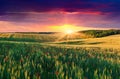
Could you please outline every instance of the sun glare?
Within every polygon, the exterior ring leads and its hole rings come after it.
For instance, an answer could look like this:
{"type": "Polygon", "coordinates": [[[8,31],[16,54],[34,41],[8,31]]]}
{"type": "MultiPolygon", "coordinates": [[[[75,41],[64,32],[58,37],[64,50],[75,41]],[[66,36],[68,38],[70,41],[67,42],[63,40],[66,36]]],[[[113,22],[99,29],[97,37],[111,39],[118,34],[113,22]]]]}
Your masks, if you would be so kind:
{"type": "Polygon", "coordinates": [[[75,27],[71,25],[66,24],[66,25],[61,26],[63,27],[63,32],[67,34],[73,34],[75,31],[75,27]]]}
{"type": "Polygon", "coordinates": [[[66,30],[65,33],[67,34],[71,34],[75,31],[71,30],[66,30]]]}
{"type": "Polygon", "coordinates": [[[66,34],[72,34],[78,31],[85,30],[89,29],[85,27],[80,26],[82,27],[78,26],[77,26],[70,24],[64,24],[60,26],[52,26],[52,30],[54,30],[65,33],[66,34]]]}

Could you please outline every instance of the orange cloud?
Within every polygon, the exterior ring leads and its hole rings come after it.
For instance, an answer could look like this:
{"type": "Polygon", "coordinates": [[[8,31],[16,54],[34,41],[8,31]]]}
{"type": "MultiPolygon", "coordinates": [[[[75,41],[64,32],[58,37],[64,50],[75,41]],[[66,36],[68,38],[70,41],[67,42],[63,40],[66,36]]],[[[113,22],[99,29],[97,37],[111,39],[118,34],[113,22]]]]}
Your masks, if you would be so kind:
{"type": "Polygon", "coordinates": [[[4,21],[0,21],[0,32],[44,32],[53,31],[57,31],[51,28],[49,27],[51,26],[47,26],[41,25],[38,23],[33,23],[21,24],[17,24],[13,22],[4,21]]]}
{"type": "Polygon", "coordinates": [[[42,27],[38,24],[25,24],[27,25],[21,24],[21,25],[13,23],[14,22],[0,21],[0,32],[35,32],[39,31],[37,32],[42,31],[47,31],[48,30],[47,27],[42,27]]]}

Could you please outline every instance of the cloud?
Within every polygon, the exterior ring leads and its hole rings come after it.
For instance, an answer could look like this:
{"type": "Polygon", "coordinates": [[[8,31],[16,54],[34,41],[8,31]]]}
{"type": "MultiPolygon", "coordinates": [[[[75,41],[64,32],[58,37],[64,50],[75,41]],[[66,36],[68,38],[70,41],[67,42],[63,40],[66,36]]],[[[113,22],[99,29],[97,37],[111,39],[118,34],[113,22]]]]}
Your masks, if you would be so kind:
{"type": "Polygon", "coordinates": [[[66,24],[72,24],[78,26],[90,27],[103,28],[120,28],[119,17],[120,19],[120,4],[119,6],[120,0],[0,0],[0,31],[40,31],[48,31],[47,26],[60,26],[66,24]]]}
{"type": "Polygon", "coordinates": [[[115,14],[118,13],[119,15],[120,11],[120,6],[119,4],[120,0],[4,0],[0,1],[0,14],[3,15],[9,13],[7,12],[12,12],[10,13],[15,12],[44,12],[57,11],[72,12],[98,12],[105,14],[106,13],[114,14],[115,12],[115,14]]]}
{"type": "Polygon", "coordinates": [[[46,26],[41,26],[40,24],[36,24],[32,23],[27,24],[27,26],[24,24],[19,25],[15,23],[8,22],[4,21],[0,21],[0,32],[37,32],[44,31],[48,31],[53,30],[48,28],[50,27],[46,26]]]}

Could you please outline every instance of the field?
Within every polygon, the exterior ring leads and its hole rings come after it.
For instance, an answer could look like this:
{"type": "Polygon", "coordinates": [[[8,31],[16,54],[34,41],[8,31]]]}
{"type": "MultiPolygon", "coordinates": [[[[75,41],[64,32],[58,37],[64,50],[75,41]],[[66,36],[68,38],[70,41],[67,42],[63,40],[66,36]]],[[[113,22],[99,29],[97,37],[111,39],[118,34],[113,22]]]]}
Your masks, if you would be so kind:
{"type": "Polygon", "coordinates": [[[55,44],[60,45],[65,45],[75,47],[96,47],[105,48],[109,48],[120,49],[120,34],[116,35],[113,35],[105,37],[98,38],[94,38],[80,39],[74,40],[64,41],[51,43],[51,45],[54,44],[52,45],[57,45],[55,44]]]}
{"type": "Polygon", "coordinates": [[[120,35],[111,35],[106,37],[96,38],[84,38],[78,37],[73,39],[69,39],[63,38],[65,40],[56,41],[60,35],[56,34],[35,34],[29,33],[31,34],[17,33],[1,33],[0,36],[0,79],[51,79],[120,79],[120,35]]]}

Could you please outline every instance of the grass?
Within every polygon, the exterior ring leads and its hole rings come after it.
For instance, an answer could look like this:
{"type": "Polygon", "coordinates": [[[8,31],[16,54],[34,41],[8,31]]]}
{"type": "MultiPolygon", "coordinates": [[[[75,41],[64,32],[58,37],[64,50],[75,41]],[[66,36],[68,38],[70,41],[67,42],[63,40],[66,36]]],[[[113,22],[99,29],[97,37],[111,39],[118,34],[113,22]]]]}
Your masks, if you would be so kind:
{"type": "Polygon", "coordinates": [[[72,35],[66,35],[62,33],[54,32],[27,32],[19,33],[21,32],[11,33],[0,33],[0,40],[13,41],[28,42],[52,42],[56,41],[71,40],[69,39],[73,40],[77,39],[90,38],[103,37],[111,35],[120,34],[120,30],[86,30],[88,31],[84,31],[78,32],[72,35]]]}
{"type": "Polygon", "coordinates": [[[104,78],[111,79],[120,79],[120,56],[118,53],[120,52],[117,50],[110,49],[92,48],[70,48],[43,46],[39,45],[21,44],[15,44],[1,43],[0,46],[0,78],[3,79],[16,79],[20,78],[25,79],[48,79],[48,78],[53,79],[94,79],[106,79],[104,78]]]}
{"type": "Polygon", "coordinates": [[[56,45],[54,44],[58,45],[63,44],[61,45],[66,45],[74,47],[96,47],[109,48],[119,48],[120,50],[120,35],[112,35],[110,36],[98,38],[92,38],[82,39],[74,40],[64,41],[52,43],[50,44],[56,45]]]}
{"type": "Polygon", "coordinates": [[[13,41],[27,42],[44,42],[55,41],[56,37],[57,38],[55,34],[36,34],[32,33],[34,34],[30,34],[26,33],[28,34],[24,33],[0,33],[0,40],[13,41]]]}
{"type": "Polygon", "coordinates": [[[74,39],[75,40],[59,41],[55,42],[54,40],[58,39],[60,35],[59,35],[55,33],[44,34],[34,33],[31,34],[27,33],[1,33],[0,36],[0,79],[51,79],[120,79],[120,35],[115,35],[106,37],[98,38],[74,39]]]}

